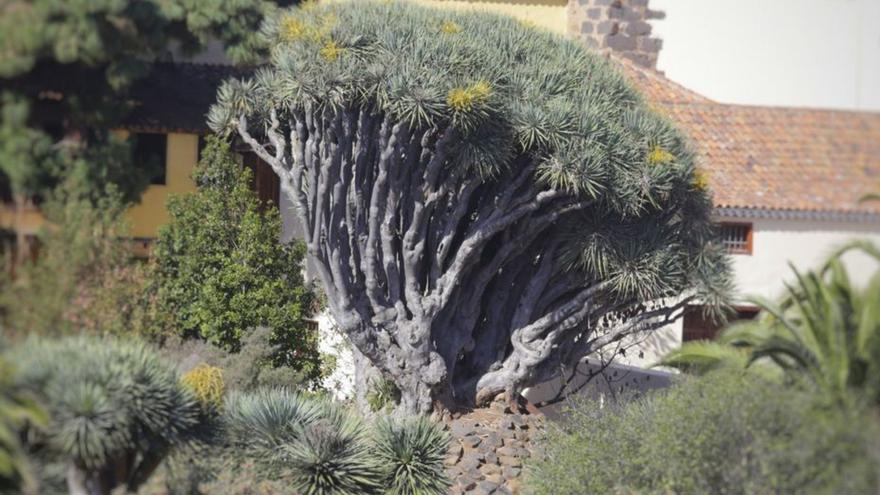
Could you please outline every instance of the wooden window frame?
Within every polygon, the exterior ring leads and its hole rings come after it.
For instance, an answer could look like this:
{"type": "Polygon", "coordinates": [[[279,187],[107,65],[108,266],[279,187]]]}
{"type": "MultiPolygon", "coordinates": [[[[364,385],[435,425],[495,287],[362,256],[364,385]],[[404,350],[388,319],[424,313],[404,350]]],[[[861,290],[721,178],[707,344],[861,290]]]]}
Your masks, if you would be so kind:
{"type": "Polygon", "coordinates": [[[746,235],[745,245],[742,249],[735,248],[725,245],[729,254],[742,255],[753,255],[753,224],[749,222],[720,222],[719,227],[722,230],[726,228],[745,228],[747,232],[746,235]]]}

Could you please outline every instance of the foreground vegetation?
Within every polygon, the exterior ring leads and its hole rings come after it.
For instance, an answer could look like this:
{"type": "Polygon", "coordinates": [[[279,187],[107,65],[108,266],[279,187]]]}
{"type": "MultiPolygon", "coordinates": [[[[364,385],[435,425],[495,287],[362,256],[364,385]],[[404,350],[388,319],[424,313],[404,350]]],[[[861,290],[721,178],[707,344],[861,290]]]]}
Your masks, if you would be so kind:
{"type": "Polygon", "coordinates": [[[777,303],[760,299],[754,300],[763,311],[757,320],[738,323],[726,329],[715,341],[687,343],[664,358],[661,364],[693,372],[701,372],[725,366],[748,367],[757,372],[780,374],[807,382],[815,391],[842,405],[857,401],[880,405],[880,270],[876,270],[865,286],[861,287],[852,282],[841,257],[855,251],[869,257],[880,265],[880,248],[864,241],[854,241],[842,247],[819,270],[802,273],[793,269],[796,282],[790,286],[787,294],[777,303]]]}
{"type": "Polygon", "coordinates": [[[880,353],[880,269],[863,288],[852,283],[840,257],[854,249],[880,260],[876,246],[858,241],[843,247],[816,271],[795,274],[796,281],[779,303],[759,301],[764,311],[756,320],[737,324],[724,331],[718,341],[687,343],[661,362],[688,371],[672,388],[642,397],[625,397],[604,407],[590,401],[573,404],[569,422],[549,435],[547,458],[533,466],[528,484],[537,494],[584,493],[839,493],[872,494],[880,490],[880,424],[878,420],[878,365],[880,353]]]}
{"type": "Polygon", "coordinates": [[[568,423],[550,434],[546,442],[547,458],[531,467],[527,481],[530,493],[553,495],[593,493],[695,494],[828,493],[872,494],[877,492],[880,458],[878,425],[872,411],[839,409],[828,403],[823,397],[740,370],[719,370],[701,377],[687,377],[668,390],[600,406],[594,402],[576,403],[571,409],[568,423]]]}
{"type": "MultiPolygon", "coordinates": [[[[426,418],[399,419],[377,418],[370,424],[338,404],[282,388],[259,387],[250,391],[228,391],[220,369],[201,364],[182,376],[147,344],[126,340],[67,337],[59,339],[32,339],[1,356],[17,366],[12,389],[32,394],[45,404],[51,419],[45,424],[37,420],[39,411],[15,415],[23,421],[12,425],[22,445],[3,445],[2,455],[30,458],[35,469],[29,472],[23,460],[0,479],[5,486],[30,489],[32,493],[108,494],[119,489],[133,493],[149,481],[171,493],[234,493],[238,489],[255,489],[262,486],[273,493],[354,494],[443,494],[449,485],[441,464],[449,443],[445,432],[426,418]],[[23,483],[36,477],[38,483],[23,483]]],[[[3,408],[5,426],[11,410],[3,408]]]]}

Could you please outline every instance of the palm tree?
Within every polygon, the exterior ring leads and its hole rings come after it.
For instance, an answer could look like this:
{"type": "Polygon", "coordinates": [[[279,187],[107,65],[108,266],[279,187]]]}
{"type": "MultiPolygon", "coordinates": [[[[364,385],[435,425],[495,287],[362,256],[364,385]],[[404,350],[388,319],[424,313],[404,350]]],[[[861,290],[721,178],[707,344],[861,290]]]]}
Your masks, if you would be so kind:
{"type": "Polygon", "coordinates": [[[763,310],[758,319],[734,325],[725,330],[716,342],[690,342],[665,357],[659,364],[699,372],[730,364],[751,366],[760,362],[761,369],[781,371],[787,374],[805,377],[820,390],[836,400],[844,402],[853,397],[852,392],[874,403],[880,403],[880,269],[875,273],[863,289],[852,284],[841,258],[846,252],[859,251],[880,262],[880,248],[865,241],[854,241],[838,249],[819,270],[802,273],[793,268],[796,277],[795,284],[787,284],[787,293],[777,304],[757,297],[751,300],[763,310]]]}

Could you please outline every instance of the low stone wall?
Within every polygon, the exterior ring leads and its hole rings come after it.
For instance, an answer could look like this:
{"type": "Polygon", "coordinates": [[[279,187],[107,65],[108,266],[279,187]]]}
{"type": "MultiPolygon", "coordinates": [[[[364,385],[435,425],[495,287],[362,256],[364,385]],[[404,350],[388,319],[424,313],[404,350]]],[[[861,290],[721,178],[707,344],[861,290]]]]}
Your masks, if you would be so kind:
{"type": "Polygon", "coordinates": [[[535,455],[540,455],[540,448],[535,440],[544,428],[544,416],[511,412],[502,402],[494,402],[491,407],[475,411],[448,421],[447,426],[452,438],[450,451],[445,461],[447,472],[453,481],[452,494],[506,495],[520,493],[520,479],[525,461],[535,455]]]}

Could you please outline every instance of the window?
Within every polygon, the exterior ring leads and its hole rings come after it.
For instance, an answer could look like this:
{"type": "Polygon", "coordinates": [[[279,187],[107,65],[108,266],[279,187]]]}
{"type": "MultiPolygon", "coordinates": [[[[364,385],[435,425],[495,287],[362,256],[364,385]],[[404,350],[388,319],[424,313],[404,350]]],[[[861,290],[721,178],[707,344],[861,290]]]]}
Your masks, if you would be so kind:
{"type": "Polygon", "coordinates": [[[748,223],[722,223],[720,227],[720,235],[722,244],[726,247],[729,253],[734,254],[752,254],[752,224],[748,223]]]}
{"type": "Polygon", "coordinates": [[[165,134],[151,133],[140,133],[133,136],[133,157],[135,166],[143,168],[149,172],[151,179],[151,184],[158,185],[162,185],[166,184],[167,137],[165,134]]]}
{"type": "Polygon", "coordinates": [[[206,140],[207,136],[203,135],[199,135],[197,143],[197,163],[201,162],[203,156],[203,152],[207,144],[206,140]]]}
{"type": "MultiPolygon", "coordinates": [[[[690,306],[684,315],[683,320],[683,333],[682,338],[683,342],[698,340],[713,340],[723,327],[710,318],[704,316],[702,307],[698,306],[690,306]]],[[[754,319],[758,313],[758,309],[751,307],[740,307],[735,309],[735,313],[729,316],[728,324],[741,320],[747,320],[754,319]]]]}

